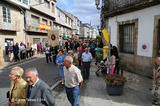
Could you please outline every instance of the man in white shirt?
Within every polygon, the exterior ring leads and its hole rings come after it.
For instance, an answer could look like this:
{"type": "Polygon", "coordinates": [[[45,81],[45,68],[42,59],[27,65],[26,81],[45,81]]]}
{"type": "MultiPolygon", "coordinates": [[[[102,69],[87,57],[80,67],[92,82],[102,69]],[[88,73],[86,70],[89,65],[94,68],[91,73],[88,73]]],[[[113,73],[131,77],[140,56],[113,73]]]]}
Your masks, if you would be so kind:
{"type": "Polygon", "coordinates": [[[81,72],[77,67],[73,65],[73,60],[71,56],[66,56],[64,60],[64,65],[65,65],[64,69],[65,85],[67,97],[72,106],[79,106],[78,100],[79,88],[79,86],[80,88],[83,82],[83,79],[81,73],[81,72]]]}

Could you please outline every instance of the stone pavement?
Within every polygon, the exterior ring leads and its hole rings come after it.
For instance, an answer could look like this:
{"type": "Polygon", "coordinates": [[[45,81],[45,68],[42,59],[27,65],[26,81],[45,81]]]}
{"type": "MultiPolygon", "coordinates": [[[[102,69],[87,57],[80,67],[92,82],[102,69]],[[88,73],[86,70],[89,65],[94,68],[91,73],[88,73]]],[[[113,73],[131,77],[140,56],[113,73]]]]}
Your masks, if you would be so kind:
{"type": "MultiPolygon", "coordinates": [[[[132,73],[124,71],[124,76],[126,77],[127,81],[124,88],[123,93],[121,96],[109,96],[106,90],[106,85],[104,81],[104,76],[102,75],[101,74],[98,78],[95,74],[95,72],[97,68],[97,66],[93,65],[90,70],[90,78],[89,80],[85,80],[83,85],[80,89],[79,98],[79,102],[80,106],[121,106],[152,106],[152,102],[153,98],[149,90],[152,86],[152,80],[148,78],[132,73]]],[[[65,86],[59,85],[53,89],[53,93],[55,97],[56,101],[56,106],[70,106],[70,104],[67,99],[64,87],[65,86]]]]}
{"type": "Polygon", "coordinates": [[[12,63],[8,62],[4,62],[3,65],[0,66],[0,72],[3,71],[7,66],[7,68],[14,65],[27,61],[32,60],[38,58],[46,56],[43,54],[40,55],[38,55],[27,58],[17,62],[10,62],[12,63]]]}
{"type": "MultiPolygon", "coordinates": [[[[79,98],[79,102],[80,106],[122,106],[152,106],[152,103],[153,97],[148,89],[152,87],[152,79],[145,77],[132,73],[125,71],[124,72],[124,76],[126,77],[127,81],[124,88],[123,93],[121,96],[109,96],[106,90],[106,85],[104,81],[104,76],[102,75],[101,74],[98,78],[95,74],[95,72],[97,68],[97,66],[93,65],[90,70],[90,78],[89,80],[85,80],[84,83],[80,89],[79,98]]],[[[56,101],[56,106],[70,106],[70,104],[67,99],[64,87],[59,84],[53,88],[53,93],[55,97],[56,101]]],[[[4,66],[0,66],[0,71],[7,66],[8,68],[8,65],[11,66],[17,64],[17,62],[14,62],[10,64],[6,64],[4,66]]],[[[23,60],[21,62],[33,59],[38,57],[43,57],[43,55],[39,55],[41,56],[36,56],[29,59],[23,60]]]]}

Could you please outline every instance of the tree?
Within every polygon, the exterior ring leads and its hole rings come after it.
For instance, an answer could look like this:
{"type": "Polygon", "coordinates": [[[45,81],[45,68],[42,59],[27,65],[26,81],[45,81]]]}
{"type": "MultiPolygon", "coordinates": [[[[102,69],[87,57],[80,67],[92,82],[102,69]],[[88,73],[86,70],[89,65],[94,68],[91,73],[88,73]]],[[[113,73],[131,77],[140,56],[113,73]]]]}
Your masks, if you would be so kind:
{"type": "Polygon", "coordinates": [[[99,35],[96,36],[97,39],[101,39],[102,37],[99,35]]]}

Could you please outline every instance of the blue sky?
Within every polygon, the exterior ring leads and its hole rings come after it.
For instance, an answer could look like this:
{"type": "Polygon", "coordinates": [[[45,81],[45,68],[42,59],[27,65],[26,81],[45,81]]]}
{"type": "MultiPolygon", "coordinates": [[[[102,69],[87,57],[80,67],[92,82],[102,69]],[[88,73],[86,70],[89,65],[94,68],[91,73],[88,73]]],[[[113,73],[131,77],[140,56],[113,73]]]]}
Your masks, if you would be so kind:
{"type": "Polygon", "coordinates": [[[82,23],[88,23],[92,22],[91,23],[94,28],[97,28],[97,25],[100,25],[100,16],[98,12],[97,11],[95,4],[95,0],[57,0],[56,5],[63,10],[67,11],[68,12],[73,14],[73,15],[78,17],[81,22],[82,20],[82,23]]]}

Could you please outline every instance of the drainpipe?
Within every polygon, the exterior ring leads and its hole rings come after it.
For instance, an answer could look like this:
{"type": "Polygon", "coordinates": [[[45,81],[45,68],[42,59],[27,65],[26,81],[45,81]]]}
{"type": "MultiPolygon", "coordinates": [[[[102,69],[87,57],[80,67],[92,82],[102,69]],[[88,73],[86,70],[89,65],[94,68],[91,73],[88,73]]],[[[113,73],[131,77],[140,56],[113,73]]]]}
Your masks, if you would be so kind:
{"type": "Polygon", "coordinates": [[[18,6],[23,13],[24,15],[24,22],[25,34],[25,44],[28,40],[26,42],[27,36],[26,31],[27,27],[26,22],[28,21],[26,19],[27,15],[25,10],[24,10],[19,6],[18,6]]]}

